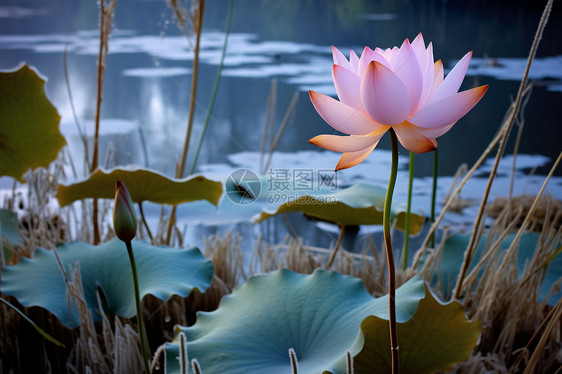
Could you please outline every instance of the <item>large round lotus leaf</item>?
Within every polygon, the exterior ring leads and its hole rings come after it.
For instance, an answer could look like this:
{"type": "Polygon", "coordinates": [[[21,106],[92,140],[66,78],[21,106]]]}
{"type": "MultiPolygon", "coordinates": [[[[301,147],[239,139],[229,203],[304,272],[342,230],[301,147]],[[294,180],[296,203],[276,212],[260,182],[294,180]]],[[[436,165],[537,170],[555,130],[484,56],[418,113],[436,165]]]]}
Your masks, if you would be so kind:
{"type": "MultiPolygon", "coordinates": [[[[291,372],[288,349],[293,348],[298,358],[299,374],[315,374],[324,372],[345,373],[346,352],[357,353],[358,349],[354,345],[360,333],[360,324],[368,315],[375,315],[381,318],[388,318],[388,297],[374,298],[367,292],[361,280],[333,272],[317,270],[311,275],[298,274],[287,270],[279,270],[270,274],[254,277],[222,299],[218,309],[214,312],[198,314],[196,324],[191,327],[176,327],[176,332],[185,334],[189,362],[196,357],[204,374],[271,373],[282,374],[291,372]]],[[[397,320],[404,322],[412,317],[424,293],[424,283],[418,278],[413,278],[396,291],[397,307],[397,320]]],[[[167,374],[180,372],[178,334],[175,341],[166,345],[166,370],[167,374]]]]}
{"type": "MultiPolygon", "coordinates": [[[[386,189],[377,186],[364,184],[358,184],[333,193],[313,195],[302,195],[292,201],[288,201],[280,205],[273,211],[263,210],[260,215],[256,218],[256,222],[260,222],[275,215],[290,212],[301,212],[318,219],[342,225],[379,225],[383,223],[384,204],[386,193],[386,189]]],[[[410,218],[411,222],[410,233],[415,234],[419,232],[423,226],[424,217],[416,214],[411,214],[410,218]]],[[[392,210],[391,215],[397,218],[397,228],[404,230],[406,212],[395,205],[392,210]]]]}
{"type": "MultiPolygon", "coordinates": [[[[86,302],[92,311],[98,310],[96,287],[100,287],[105,295],[110,312],[123,317],[130,318],[136,314],[131,268],[125,244],[116,238],[99,246],[94,246],[81,242],[59,245],[56,250],[67,273],[70,266],[75,267],[75,262],[79,262],[86,302]]],[[[204,257],[196,247],[188,250],[166,247],[156,247],[141,241],[132,241],[139,280],[140,297],[151,294],[165,301],[175,294],[185,297],[194,289],[205,291],[209,286],[213,276],[213,263],[204,257]]],[[[63,276],[53,251],[38,249],[33,259],[22,258],[17,265],[5,267],[2,271],[2,281],[0,288],[5,296],[14,296],[24,307],[40,306],[50,311],[65,325],[70,328],[78,326],[80,322],[74,306],[70,312],[67,305],[67,292],[63,276]]],[[[95,322],[99,319],[99,314],[92,313],[95,322]]]]}
{"type": "MultiPolygon", "coordinates": [[[[468,245],[470,238],[470,234],[456,234],[446,239],[442,252],[441,263],[440,267],[436,269],[433,278],[433,283],[437,283],[439,276],[439,271],[441,271],[442,283],[445,296],[450,296],[452,290],[456,283],[459,272],[461,268],[464,257],[464,253],[468,245]]],[[[533,256],[541,234],[529,232],[522,235],[518,244],[518,250],[517,263],[519,278],[523,273],[525,265],[533,256]]],[[[555,282],[559,281],[562,274],[562,255],[559,253],[548,265],[548,269],[543,281],[539,297],[541,301],[545,299],[555,282]]],[[[469,270],[470,272],[479,261],[484,246],[488,238],[486,234],[484,234],[473,256],[469,270]]],[[[499,248],[504,251],[510,247],[515,237],[515,234],[509,234],[502,242],[499,248]]],[[[562,289],[552,295],[548,301],[550,305],[554,305],[562,296],[562,289]]],[[[419,268],[423,267],[424,261],[420,261],[419,268]]],[[[560,243],[555,244],[559,247],[560,243]]]]}
{"type": "MultiPolygon", "coordinates": [[[[465,361],[468,357],[479,339],[482,328],[478,321],[467,322],[462,304],[455,302],[444,304],[437,300],[426,286],[426,297],[420,300],[418,308],[412,318],[406,322],[397,324],[397,331],[399,348],[400,374],[420,374],[450,371],[455,363],[465,361]]],[[[361,324],[361,330],[363,334],[360,344],[363,348],[353,359],[354,374],[391,373],[391,363],[389,329],[388,321],[375,316],[369,316],[361,324]]]]}
{"type": "Polygon", "coordinates": [[[29,168],[46,167],[56,158],[60,150],[66,143],[64,138],[59,131],[59,125],[60,117],[56,109],[47,98],[44,89],[45,79],[41,78],[34,69],[23,63],[17,70],[9,72],[0,72],[0,176],[9,176],[22,180],[23,175],[29,168]]]}
{"type": "Polygon", "coordinates": [[[222,193],[222,183],[210,180],[202,176],[195,176],[183,179],[175,179],[169,178],[155,171],[134,167],[129,168],[117,168],[109,170],[98,169],[91,174],[87,180],[69,185],[59,185],[56,196],[61,206],[65,206],[75,201],[87,198],[104,198],[113,199],[115,195],[115,182],[118,178],[124,182],[134,202],[151,201],[155,203],[173,205],[196,200],[206,200],[217,206],[222,193]]]}

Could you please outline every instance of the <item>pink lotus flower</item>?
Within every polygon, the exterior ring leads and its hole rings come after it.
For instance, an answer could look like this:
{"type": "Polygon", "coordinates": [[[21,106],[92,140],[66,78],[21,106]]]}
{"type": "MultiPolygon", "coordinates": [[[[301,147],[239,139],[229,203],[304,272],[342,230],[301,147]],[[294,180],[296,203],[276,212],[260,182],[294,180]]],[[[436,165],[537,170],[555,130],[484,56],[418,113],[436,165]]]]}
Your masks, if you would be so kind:
{"type": "Polygon", "coordinates": [[[402,145],[411,152],[422,153],[434,150],[437,146],[436,138],[444,134],[462,117],[475,106],[487,90],[487,85],[458,93],[473,52],[467,53],[444,79],[442,60],[434,63],[432,43],[426,48],[421,32],[411,44],[407,38],[400,48],[396,47],[387,50],[365,48],[360,58],[351,50],[349,62],[338,49],[332,47],[334,63],[332,73],[334,84],[340,101],[313,91],[309,91],[311,101],[322,118],[335,129],[351,136],[321,135],[312,138],[309,142],[331,151],[344,152],[335,169],[337,170],[353,167],[363,161],[374,149],[383,135],[392,127],[402,145]]]}

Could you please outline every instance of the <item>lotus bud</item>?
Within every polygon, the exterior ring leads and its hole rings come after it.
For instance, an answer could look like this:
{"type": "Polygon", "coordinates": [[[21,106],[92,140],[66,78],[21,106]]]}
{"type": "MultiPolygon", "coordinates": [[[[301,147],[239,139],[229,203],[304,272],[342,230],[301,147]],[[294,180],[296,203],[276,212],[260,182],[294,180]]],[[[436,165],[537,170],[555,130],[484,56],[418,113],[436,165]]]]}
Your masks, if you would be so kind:
{"type": "Polygon", "coordinates": [[[135,237],[137,229],[137,219],[132,200],[128,191],[123,181],[117,180],[116,183],[114,208],[113,213],[113,224],[115,233],[118,238],[124,242],[130,242],[135,237]]]}

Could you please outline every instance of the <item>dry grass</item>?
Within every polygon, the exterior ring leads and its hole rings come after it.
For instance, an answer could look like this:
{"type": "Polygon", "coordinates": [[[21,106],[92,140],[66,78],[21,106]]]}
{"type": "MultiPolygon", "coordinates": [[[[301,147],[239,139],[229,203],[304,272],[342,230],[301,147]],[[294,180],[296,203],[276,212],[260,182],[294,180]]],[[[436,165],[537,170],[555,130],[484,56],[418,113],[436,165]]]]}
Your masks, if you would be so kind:
{"type": "MultiPolygon", "coordinates": [[[[549,260],[555,255],[562,237],[560,222],[559,202],[549,198],[541,201],[541,209],[530,214],[522,202],[527,198],[517,197],[503,204],[503,210],[497,212],[495,221],[486,231],[488,238],[478,268],[466,276],[462,301],[469,317],[480,320],[484,327],[480,342],[467,362],[457,366],[455,373],[476,373],[484,370],[509,373],[521,372],[531,365],[538,372],[549,372],[559,365],[562,329],[560,303],[554,308],[536,300],[549,260]],[[536,217],[539,211],[540,221],[529,218],[532,223],[529,228],[535,231],[540,227],[540,237],[533,258],[528,261],[524,273],[517,276],[516,257],[517,246],[502,249],[499,245],[506,235],[520,230],[520,223],[526,217],[536,217]]],[[[38,308],[25,309],[26,313],[48,332],[64,342],[66,349],[52,347],[28,328],[18,315],[3,306],[0,333],[3,370],[28,371],[30,363],[23,359],[31,352],[40,359],[32,366],[34,370],[77,373],[98,372],[134,372],[143,365],[134,321],[115,317],[113,322],[104,314],[101,323],[94,324],[83,299],[78,268],[70,271],[69,294],[80,312],[82,323],[79,329],[68,330],[47,312],[38,308]],[[19,332],[27,330],[31,339],[19,332]]],[[[281,243],[271,244],[259,237],[251,251],[242,247],[240,234],[233,232],[223,237],[211,236],[206,241],[204,254],[214,262],[215,274],[211,287],[203,294],[196,292],[186,298],[175,296],[165,303],[150,295],[143,300],[146,326],[153,353],[163,343],[172,339],[174,324],[190,325],[195,322],[197,311],[216,309],[222,297],[254,275],[284,268],[303,273],[309,273],[326,265],[333,249],[307,246],[298,238],[288,238],[281,243]]],[[[54,185],[48,182],[55,176],[63,178],[59,168],[49,171],[40,169],[28,177],[33,187],[24,201],[23,215],[20,219],[22,236],[29,235],[18,255],[31,256],[37,246],[52,248],[57,241],[83,235],[83,230],[70,229],[67,223],[73,216],[72,208],[52,209],[42,196],[53,196],[54,185]],[[59,230],[54,230],[47,223],[53,221],[53,217],[57,217],[59,230]],[[37,222],[30,230],[24,223],[29,221],[37,222]],[[25,200],[37,202],[28,206],[25,200]]],[[[386,293],[386,257],[370,240],[361,254],[351,253],[341,247],[332,269],[362,279],[370,293],[378,297],[386,293]]],[[[429,280],[435,269],[439,269],[441,244],[432,250],[420,275],[429,280]]],[[[397,273],[397,284],[402,284],[415,273],[411,269],[397,273]]],[[[20,201],[17,193],[3,205],[15,205],[20,201]]],[[[445,294],[438,283],[435,288],[437,294],[445,294]]],[[[108,223],[105,237],[111,237],[108,223]]]]}

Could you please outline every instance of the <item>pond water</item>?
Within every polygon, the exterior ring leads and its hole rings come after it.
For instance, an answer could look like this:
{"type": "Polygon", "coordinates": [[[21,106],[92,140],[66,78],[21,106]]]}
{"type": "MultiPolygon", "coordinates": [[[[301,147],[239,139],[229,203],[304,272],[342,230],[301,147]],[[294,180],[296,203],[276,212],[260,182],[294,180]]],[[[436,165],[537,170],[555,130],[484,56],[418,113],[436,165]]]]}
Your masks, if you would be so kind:
{"type": "MultiPolygon", "coordinates": [[[[223,177],[237,167],[248,167],[257,172],[267,102],[272,80],[278,80],[275,123],[278,127],[295,92],[299,93],[296,112],[283,134],[270,167],[294,170],[302,166],[321,169],[333,169],[340,155],[321,150],[307,143],[312,136],[332,131],[312,107],[307,93],[309,89],[328,94],[335,94],[331,79],[331,44],[346,52],[351,48],[359,53],[365,45],[385,47],[398,45],[422,32],[426,42],[433,41],[435,58],[441,58],[447,70],[468,51],[474,50],[474,56],[462,89],[484,84],[491,85],[482,101],[448,133],[440,138],[439,175],[451,177],[462,163],[473,164],[496,132],[511,100],[516,94],[543,5],[542,2],[498,1],[488,6],[486,1],[467,1],[451,3],[444,1],[382,1],[356,0],[340,1],[310,0],[306,1],[236,0],[224,70],[210,124],[197,169],[223,177]]],[[[102,154],[112,146],[118,164],[136,163],[172,175],[175,161],[181,154],[187,121],[192,55],[189,41],[175,26],[172,13],[163,0],[119,0],[116,7],[115,26],[110,41],[102,108],[102,154]]],[[[79,162],[83,151],[73,119],[63,72],[63,51],[67,50],[68,73],[76,110],[82,125],[89,123],[87,133],[94,132],[91,125],[95,112],[98,9],[94,1],[59,0],[48,2],[36,0],[4,0],[0,6],[0,69],[11,69],[24,60],[48,78],[46,90],[62,116],[61,129],[67,137],[72,157],[79,162]]],[[[530,76],[534,84],[532,95],[525,109],[525,125],[519,152],[525,155],[519,158],[516,193],[535,193],[561,148],[558,107],[562,102],[562,47],[561,8],[555,7],[539,48],[530,76]],[[531,169],[536,176],[526,176],[531,169]]],[[[228,0],[207,1],[203,28],[200,75],[191,157],[202,128],[222,48],[228,0]]],[[[360,166],[337,173],[340,186],[362,181],[386,185],[389,142],[386,136],[374,154],[360,166]]],[[[432,154],[416,155],[416,208],[428,212],[429,177],[432,171],[432,154]]],[[[510,162],[508,157],[505,171],[491,193],[495,196],[506,194],[510,162]]],[[[559,167],[549,191],[558,198],[562,197],[562,171],[559,167]]],[[[473,181],[463,197],[478,199],[484,182],[473,181]]],[[[396,200],[404,201],[406,171],[401,171],[396,200]]],[[[439,196],[444,197],[452,178],[444,176],[439,183],[439,196]]],[[[283,223],[276,222],[273,229],[279,237],[286,234],[283,223]]],[[[507,154],[513,150],[514,134],[507,147],[507,154]]],[[[474,211],[469,210],[463,216],[468,222],[474,211]]],[[[401,151],[402,161],[407,162],[407,152],[401,151]]],[[[314,228],[304,236],[317,236],[314,228]]],[[[485,178],[484,167],[479,174],[485,178]]]]}

